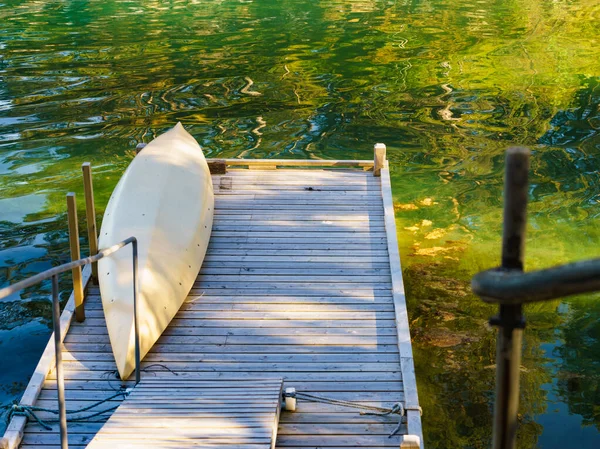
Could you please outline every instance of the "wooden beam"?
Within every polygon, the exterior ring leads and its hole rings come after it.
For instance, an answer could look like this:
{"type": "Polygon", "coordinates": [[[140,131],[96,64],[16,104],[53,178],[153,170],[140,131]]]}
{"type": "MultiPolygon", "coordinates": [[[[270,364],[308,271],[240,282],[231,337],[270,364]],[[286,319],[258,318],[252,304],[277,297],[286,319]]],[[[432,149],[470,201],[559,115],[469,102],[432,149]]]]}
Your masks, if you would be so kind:
{"type": "Polygon", "coordinates": [[[409,438],[405,435],[401,448],[420,447],[415,445],[418,440],[421,449],[423,449],[423,438],[421,418],[414,367],[412,348],[407,309],[398,244],[390,176],[387,161],[384,161],[384,165],[381,169],[381,189],[383,200],[384,214],[392,284],[392,295],[395,307],[395,319],[397,331],[400,365],[404,387],[406,413],[408,434],[409,438]]]}
{"type": "MultiPolygon", "coordinates": [[[[263,167],[275,167],[279,166],[284,167],[348,167],[371,168],[374,166],[374,161],[370,160],[328,160],[324,159],[320,160],[314,159],[305,160],[297,159],[224,159],[227,166],[239,166],[254,167],[258,166],[263,167]]],[[[209,162],[215,159],[207,159],[209,162]]]]}
{"type": "MultiPolygon", "coordinates": [[[[86,207],[86,216],[89,247],[90,256],[96,255],[98,252],[98,240],[96,219],[94,198],[91,165],[89,162],[84,162],[82,166],[86,207]]],[[[92,275],[94,280],[98,280],[98,274],[97,263],[92,263],[92,275]]]]}
{"type": "MultiPolygon", "coordinates": [[[[67,194],[68,224],[71,261],[74,261],[80,259],[80,250],[78,225],[75,193],[71,192],[67,194]]],[[[83,303],[84,295],[82,280],[82,274],[81,267],[77,267],[72,270],[73,289],[75,300],[75,314],[78,322],[83,322],[85,319],[85,312],[83,303]]]]}
{"type": "Polygon", "coordinates": [[[374,147],[374,165],[373,174],[375,177],[379,177],[381,173],[381,169],[385,166],[386,156],[386,145],[382,143],[377,143],[374,147]]]}

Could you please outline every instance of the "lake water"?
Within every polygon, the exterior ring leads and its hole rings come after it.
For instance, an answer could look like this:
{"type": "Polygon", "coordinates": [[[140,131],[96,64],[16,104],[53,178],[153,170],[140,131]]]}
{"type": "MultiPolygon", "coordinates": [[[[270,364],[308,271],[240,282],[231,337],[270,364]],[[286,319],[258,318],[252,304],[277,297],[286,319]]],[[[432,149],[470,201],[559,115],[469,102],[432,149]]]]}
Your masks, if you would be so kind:
{"type": "MultiPolygon", "coordinates": [[[[600,255],[600,4],[597,0],[431,1],[256,0],[156,1],[55,1],[7,0],[0,5],[0,285],[13,282],[68,260],[64,193],[75,190],[81,198],[80,164],[89,160],[94,166],[97,205],[100,213],[138,143],[147,142],[179,121],[196,137],[209,157],[369,159],[375,142],[388,144],[397,219],[427,448],[482,448],[490,446],[494,374],[495,332],[486,325],[494,311],[471,294],[468,283],[475,272],[499,264],[502,205],[503,151],[512,144],[527,145],[533,149],[526,263],[527,270],[600,255]]],[[[600,296],[596,295],[530,306],[526,311],[519,440],[520,448],[600,448],[600,296]]],[[[19,398],[49,334],[49,283],[0,302],[0,402],[19,398]]],[[[66,278],[61,285],[64,293],[70,288],[66,278]]]]}

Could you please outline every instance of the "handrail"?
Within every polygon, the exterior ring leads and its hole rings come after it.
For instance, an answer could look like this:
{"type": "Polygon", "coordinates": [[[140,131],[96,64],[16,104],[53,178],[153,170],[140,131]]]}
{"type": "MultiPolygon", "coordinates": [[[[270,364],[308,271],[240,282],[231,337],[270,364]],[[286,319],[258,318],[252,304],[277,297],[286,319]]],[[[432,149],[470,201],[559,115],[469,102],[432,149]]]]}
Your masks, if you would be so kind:
{"type": "Polygon", "coordinates": [[[497,268],[481,272],[474,276],[472,282],[472,290],[487,303],[511,304],[527,303],[550,300],[577,294],[590,293],[600,290],[600,258],[580,261],[536,271],[524,273],[520,271],[497,268]]]}
{"type": "Polygon", "coordinates": [[[132,244],[137,251],[137,241],[135,237],[130,237],[110,247],[100,251],[95,255],[62,264],[6,287],[0,289],[0,299],[3,299],[11,294],[23,289],[34,285],[55,275],[57,275],[75,268],[84,266],[88,264],[96,262],[103,258],[112,254],[128,244],[132,244]]]}
{"type": "Polygon", "coordinates": [[[62,273],[100,260],[114,253],[129,244],[132,246],[133,294],[134,342],[135,346],[135,385],[140,382],[140,355],[139,334],[137,312],[137,303],[138,253],[138,246],[137,239],[132,236],[108,248],[101,250],[95,255],[73,261],[50,269],[4,288],[0,289],[0,300],[16,292],[52,277],[52,309],[56,373],[61,445],[61,449],[68,449],[66,412],[64,388],[64,376],[62,370],[62,359],[60,317],[60,305],[58,295],[58,276],[62,273]]]}
{"type": "Polygon", "coordinates": [[[519,381],[522,340],[522,334],[525,323],[522,306],[528,303],[551,300],[570,295],[600,291],[600,258],[577,262],[528,273],[523,273],[523,261],[528,191],[529,149],[521,147],[508,148],[506,155],[506,167],[504,193],[504,215],[502,257],[501,267],[476,274],[472,280],[472,290],[485,302],[499,305],[499,314],[490,319],[490,324],[499,327],[497,340],[496,357],[496,391],[493,436],[493,449],[515,449],[518,423],[517,414],[519,399],[519,381]]]}

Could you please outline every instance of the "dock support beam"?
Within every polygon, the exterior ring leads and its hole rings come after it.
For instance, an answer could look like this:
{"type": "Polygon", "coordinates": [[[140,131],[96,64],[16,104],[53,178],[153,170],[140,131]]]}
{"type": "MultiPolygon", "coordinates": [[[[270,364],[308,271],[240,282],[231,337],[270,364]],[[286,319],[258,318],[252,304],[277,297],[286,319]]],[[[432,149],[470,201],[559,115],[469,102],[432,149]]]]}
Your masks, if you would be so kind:
{"type": "Polygon", "coordinates": [[[377,143],[374,147],[374,159],[373,176],[377,177],[381,176],[381,169],[385,167],[386,155],[386,145],[382,143],[377,143]]]}
{"type": "MultiPolygon", "coordinates": [[[[98,252],[98,241],[94,199],[93,188],[91,165],[89,162],[84,162],[82,166],[86,207],[86,216],[89,247],[90,256],[95,256],[98,252]]],[[[98,278],[98,270],[97,263],[92,263],[92,279],[97,282],[98,278]]]]}
{"type": "MultiPolygon", "coordinates": [[[[75,193],[71,192],[67,194],[68,224],[71,261],[75,261],[80,259],[80,250],[78,224],[77,216],[76,199],[75,193]]],[[[83,303],[84,297],[82,278],[82,272],[81,267],[72,268],[73,292],[74,292],[75,312],[76,319],[79,323],[85,321],[85,312],[83,303]]]]}

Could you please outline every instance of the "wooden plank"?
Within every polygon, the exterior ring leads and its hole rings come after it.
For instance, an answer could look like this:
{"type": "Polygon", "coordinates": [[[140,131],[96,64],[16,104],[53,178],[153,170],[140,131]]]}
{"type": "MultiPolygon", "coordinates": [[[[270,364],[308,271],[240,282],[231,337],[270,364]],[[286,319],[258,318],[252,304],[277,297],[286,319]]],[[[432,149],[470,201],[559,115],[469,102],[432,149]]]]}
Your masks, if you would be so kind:
{"type": "Polygon", "coordinates": [[[366,299],[375,300],[381,298],[391,298],[390,292],[386,290],[363,289],[359,290],[339,289],[323,289],[321,285],[319,289],[294,288],[283,291],[275,291],[264,289],[251,290],[235,289],[231,288],[225,289],[192,288],[189,295],[192,297],[213,298],[221,297],[225,296],[234,300],[238,298],[263,297],[276,298],[280,298],[284,296],[300,297],[329,298],[342,298],[348,300],[353,300],[366,299]]]}
{"type": "Polygon", "coordinates": [[[334,236],[336,237],[319,235],[310,237],[303,236],[297,237],[292,234],[286,237],[257,237],[253,236],[219,237],[215,237],[213,243],[236,243],[253,244],[259,244],[265,248],[270,247],[275,244],[304,244],[307,248],[312,247],[322,248],[329,245],[341,246],[350,248],[356,245],[364,247],[371,247],[385,242],[385,237],[368,237],[355,234],[353,238],[334,236]]]}
{"type": "Polygon", "coordinates": [[[248,221],[259,224],[284,221],[291,222],[298,226],[302,225],[307,222],[319,222],[326,221],[347,223],[372,224],[380,225],[384,223],[382,214],[369,213],[367,210],[362,212],[335,213],[313,214],[295,214],[291,215],[278,213],[253,214],[241,212],[237,214],[220,215],[215,217],[214,222],[219,223],[234,221],[248,221]]]}
{"type": "Polygon", "coordinates": [[[372,267],[372,265],[367,263],[357,267],[351,265],[350,268],[340,268],[348,265],[342,263],[332,264],[308,263],[297,268],[295,263],[277,265],[276,262],[262,262],[242,264],[236,267],[231,265],[221,265],[228,262],[224,261],[220,263],[215,263],[216,266],[207,266],[202,269],[199,274],[199,280],[208,276],[220,276],[243,275],[250,276],[258,280],[257,276],[268,276],[269,280],[274,276],[283,276],[287,277],[296,274],[299,276],[327,276],[333,279],[341,281],[345,278],[357,279],[364,281],[373,277],[379,278],[384,280],[389,278],[390,273],[388,267],[372,267]]]}
{"type": "Polygon", "coordinates": [[[333,205],[336,210],[339,206],[350,205],[362,205],[367,206],[375,204],[379,205],[381,202],[381,197],[377,196],[366,197],[360,196],[341,196],[335,195],[321,196],[298,194],[260,196],[252,193],[252,195],[222,195],[218,197],[216,202],[221,206],[225,204],[234,203],[242,203],[253,206],[262,205],[333,205]]]}
{"type": "MultiPolygon", "coordinates": [[[[163,336],[268,336],[299,336],[350,335],[395,336],[397,331],[393,328],[352,328],[348,329],[342,328],[241,328],[236,328],[182,327],[175,327],[170,326],[164,331],[163,336]]],[[[108,335],[107,330],[105,326],[73,326],[70,330],[70,335],[108,335]]],[[[75,337],[74,341],[78,342],[75,337]]]]}
{"type": "Polygon", "coordinates": [[[239,201],[223,202],[219,201],[215,206],[215,211],[232,210],[237,212],[242,211],[252,211],[252,213],[257,213],[262,210],[270,212],[274,211],[283,212],[288,211],[292,212],[305,211],[309,211],[322,213],[326,211],[336,210],[343,211],[350,211],[379,210],[379,205],[358,205],[351,203],[340,205],[331,204],[327,203],[323,204],[313,204],[309,201],[298,202],[291,204],[286,204],[285,201],[277,202],[271,202],[263,201],[248,203],[239,201]]]}
{"type": "MultiPolygon", "coordinates": [[[[299,295],[292,295],[284,293],[279,295],[267,296],[237,296],[221,294],[216,296],[200,295],[189,295],[184,304],[193,303],[211,304],[215,303],[219,305],[232,304],[257,304],[267,307],[274,304],[299,305],[303,304],[310,305],[314,305],[329,304],[333,306],[350,305],[389,304],[393,302],[391,295],[373,295],[351,296],[321,296],[299,295]]],[[[100,297],[97,295],[89,295],[86,300],[86,306],[92,309],[97,308],[101,308],[100,297]]]]}
{"type": "Polygon", "coordinates": [[[239,166],[262,166],[269,165],[273,166],[298,167],[351,167],[368,168],[373,167],[373,161],[367,160],[338,160],[316,159],[243,159],[224,159],[228,167],[239,166]]]}
{"type": "MultiPolygon", "coordinates": [[[[379,186],[380,184],[376,179],[364,177],[365,178],[344,178],[332,179],[322,178],[308,179],[278,178],[265,176],[261,173],[257,179],[247,179],[233,177],[229,178],[223,177],[217,182],[212,183],[218,187],[214,190],[222,190],[235,189],[241,187],[244,189],[257,188],[263,189],[269,186],[279,186],[300,187],[304,190],[319,189],[335,186],[344,187],[343,191],[355,187],[368,187],[379,186]]],[[[284,188],[280,190],[286,191],[284,188]]]]}
{"type": "Polygon", "coordinates": [[[304,255],[303,252],[317,253],[322,252],[330,252],[330,255],[351,255],[356,252],[357,258],[366,255],[370,252],[374,254],[384,251],[387,255],[387,245],[380,240],[364,244],[365,241],[342,244],[324,243],[319,241],[315,242],[308,241],[303,243],[293,243],[287,242],[281,243],[267,242],[259,243],[237,242],[232,242],[225,239],[220,239],[210,243],[208,249],[210,254],[218,254],[220,250],[238,250],[241,252],[247,252],[258,255],[260,251],[267,251],[271,253],[278,250],[283,255],[295,255],[288,252],[296,252],[297,255],[304,255]],[[337,251],[345,254],[336,254],[337,251]]]}
{"type": "MultiPolygon", "coordinates": [[[[346,363],[342,362],[332,363],[325,362],[321,363],[295,363],[290,361],[283,363],[228,363],[224,362],[220,363],[186,362],[175,362],[169,363],[169,368],[174,371],[179,372],[202,372],[229,371],[234,372],[239,371],[260,373],[267,370],[271,372],[282,372],[297,371],[301,372],[328,371],[355,371],[370,372],[393,371],[398,369],[397,363],[378,363],[374,364],[366,363],[346,363]]],[[[95,362],[65,361],[65,370],[76,371],[100,371],[105,372],[114,370],[116,366],[114,362],[95,362]]],[[[142,369],[152,364],[142,361],[142,369]]]]}
{"type": "MultiPolygon", "coordinates": [[[[392,391],[402,391],[403,385],[399,376],[395,375],[382,380],[375,380],[365,384],[364,379],[348,381],[338,381],[333,375],[331,380],[322,381],[294,381],[293,383],[296,388],[305,391],[318,391],[322,393],[327,393],[333,391],[343,392],[358,391],[377,391],[381,392],[392,391]]],[[[105,379],[101,381],[94,380],[84,381],[71,381],[67,383],[66,389],[80,392],[81,393],[87,391],[92,392],[96,391],[103,392],[103,398],[106,398],[107,381],[105,379]]],[[[199,385],[206,389],[210,387],[221,391],[223,387],[220,387],[221,381],[196,379],[187,379],[188,384],[193,388],[199,385]]],[[[151,380],[157,388],[162,388],[162,385],[170,383],[169,379],[162,379],[153,377],[149,377],[144,380],[151,380]]],[[[57,389],[55,383],[48,381],[44,386],[44,390],[52,391],[57,389]]],[[[237,388],[239,389],[244,387],[229,387],[227,391],[237,388]]],[[[133,386],[133,382],[128,382],[127,386],[133,386]]],[[[348,413],[352,410],[346,410],[348,413]]]]}
{"type": "Polygon", "coordinates": [[[231,185],[228,190],[224,190],[223,187],[218,187],[215,183],[215,193],[219,194],[229,191],[233,192],[240,191],[240,192],[265,191],[270,190],[278,192],[301,192],[311,188],[323,192],[380,192],[379,184],[359,183],[352,184],[348,183],[339,185],[330,183],[325,184],[317,183],[312,183],[308,181],[304,183],[286,184],[282,182],[278,183],[254,184],[237,181],[235,185],[231,185]]]}
{"type": "MultiPolygon", "coordinates": [[[[395,320],[374,319],[340,320],[315,319],[297,320],[293,320],[289,319],[285,320],[238,320],[229,324],[240,328],[244,327],[249,328],[258,328],[267,327],[272,328],[276,327],[295,328],[305,327],[320,328],[325,327],[330,328],[359,327],[377,328],[390,327],[395,327],[395,320]]],[[[195,319],[189,318],[185,317],[175,317],[172,322],[173,326],[182,327],[228,327],[227,320],[217,319],[195,319]]],[[[92,326],[105,325],[104,319],[94,318],[89,318],[87,321],[92,326]]]]}
{"type": "MultiPolygon", "coordinates": [[[[327,253],[324,255],[288,255],[282,254],[278,251],[267,255],[262,255],[251,252],[246,256],[241,250],[238,255],[240,266],[247,262],[272,262],[287,263],[294,262],[316,263],[321,262],[326,263],[330,263],[334,262],[339,263],[363,263],[376,262],[383,263],[388,261],[388,257],[387,252],[381,252],[377,255],[363,254],[358,254],[351,261],[346,255],[334,255],[327,253]]],[[[235,255],[215,253],[209,250],[205,258],[206,262],[221,261],[235,261],[235,255]]]]}
{"type": "MultiPolygon", "coordinates": [[[[257,265],[251,264],[243,266],[224,266],[217,263],[213,266],[208,266],[202,269],[196,279],[200,282],[206,279],[221,281],[231,279],[233,275],[239,281],[244,279],[261,281],[274,280],[282,281],[286,279],[295,280],[293,264],[289,264],[277,268],[272,265],[264,267],[260,261],[257,265]]],[[[305,264],[304,267],[297,268],[298,277],[303,278],[317,277],[321,278],[325,275],[330,281],[351,282],[373,282],[389,280],[390,274],[385,267],[374,267],[370,264],[344,269],[342,263],[336,264],[312,264],[305,264]]]]}
{"type": "Polygon", "coordinates": [[[384,226],[355,226],[335,224],[333,223],[326,225],[309,225],[295,226],[282,224],[278,225],[246,225],[242,223],[234,223],[227,225],[217,224],[213,226],[213,232],[220,232],[225,233],[229,232],[244,233],[268,233],[272,234],[285,233],[313,233],[317,232],[330,233],[381,233],[385,230],[384,226]]]}
{"type": "MultiPolygon", "coordinates": [[[[159,343],[155,345],[150,353],[159,353],[171,351],[187,351],[191,353],[197,352],[202,354],[219,353],[228,354],[251,353],[260,354],[281,353],[286,352],[290,354],[338,354],[355,353],[359,354],[368,353],[397,353],[397,344],[385,343],[376,343],[346,344],[331,345],[327,344],[312,344],[310,339],[301,340],[289,338],[286,343],[250,344],[225,344],[221,345],[211,344],[203,344],[201,339],[196,339],[194,343],[159,343]]],[[[97,339],[86,339],[82,338],[67,344],[65,349],[74,353],[81,352],[97,352],[112,353],[109,343],[97,342],[97,339]]]]}
{"type": "Polygon", "coordinates": [[[231,289],[233,290],[237,289],[250,291],[251,290],[256,290],[287,291],[291,290],[300,291],[318,291],[321,295],[331,291],[339,291],[340,289],[357,290],[364,290],[368,292],[377,291],[388,292],[392,284],[383,282],[375,284],[371,282],[320,282],[317,284],[309,284],[308,281],[299,281],[293,282],[285,281],[279,282],[274,278],[272,282],[258,281],[249,282],[247,281],[239,281],[215,282],[207,281],[195,282],[191,290],[200,289],[206,290],[215,289],[223,291],[231,289]]]}
{"type": "MultiPolygon", "coordinates": [[[[251,443],[256,444],[256,448],[274,448],[277,431],[283,381],[255,382],[250,381],[230,383],[222,381],[211,386],[204,383],[192,383],[184,379],[173,379],[167,384],[142,380],[133,390],[95,436],[87,448],[93,449],[109,442],[118,447],[130,440],[135,441],[144,440],[149,447],[159,447],[163,441],[178,441],[181,449],[198,445],[215,444],[238,444],[251,443]],[[253,418],[256,407],[268,414],[265,419],[251,421],[252,424],[236,425],[234,420],[225,421],[230,424],[215,424],[215,418],[210,418],[173,413],[173,410],[184,409],[192,412],[202,410],[208,413],[212,410],[222,409],[229,405],[245,412],[244,418],[253,418]],[[142,407],[162,416],[160,420],[140,421],[138,413],[134,413],[142,407]],[[242,397],[245,405],[241,410],[239,406],[242,397]],[[253,395],[246,395],[251,391],[253,395]]],[[[77,391],[69,390],[71,396],[82,393],[77,391]]]]}
{"type": "Polygon", "coordinates": [[[221,186],[225,183],[230,182],[245,182],[253,185],[258,184],[266,180],[275,180],[280,181],[282,185],[286,185],[290,182],[307,182],[324,183],[328,181],[337,181],[346,183],[355,181],[366,182],[373,184],[379,184],[378,180],[373,178],[371,173],[348,170],[313,170],[309,172],[305,170],[288,169],[284,171],[266,171],[264,172],[256,171],[243,170],[232,170],[227,174],[223,176],[212,176],[214,186],[221,186]]]}
{"type": "Polygon", "coordinates": [[[401,359],[401,369],[403,378],[405,382],[406,396],[405,408],[408,421],[408,434],[417,436],[420,440],[420,447],[423,449],[423,435],[419,409],[419,405],[415,375],[407,308],[398,246],[390,176],[387,164],[381,171],[381,184],[385,218],[392,283],[392,292],[395,308],[399,351],[401,359]]]}
{"type": "MultiPolygon", "coordinates": [[[[292,339],[285,336],[251,336],[253,337],[232,335],[224,336],[192,336],[166,335],[161,337],[156,344],[159,348],[167,349],[161,345],[169,344],[183,346],[188,352],[194,352],[193,344],[206,345],[214,344],[219,345],[246,345],[250,346],[257,345],[287,345],[291,346],[298,345],[307,346],[328,345],[343,346],[347,345],[356,346],[384,344],[391,345],[396,343],[395,336],[384,336],[344,335],[340,336],[330,335],[319,336],[313,335],[307,336],[303,339],[297,337],[292,339]]],[[[79,344],[88,343],[109,345],[109,338],[101,335],[93,335],[87,336],[79,335],[75,337],[67,337],[66,343],[79,344]]],[[[177,351],[177,347],[170,347],[170,351],[177,351]]],[[[224,319],[224,321],[231,322],[232,320],[224,319]]],[[[69,346],[71,351],[75,347],[69,346]]],[[[157,352],[153,348],[150,352],[157,352]]],[[[229,323],[233,326],[237,323],[229,323]]]]}
{"type": "MultiPolygon", "coordinates": [[[[331,167],[327,168],[314,169],[298,168],[286,168],[285,170],[267,171],[263,173],[240,168],[232,168],[228,170],[229,174],[226,176],[233,176],[237,178],[242,177],[250,177],[265,176],[278,177],[287,179],[291,177],[295,179],[302,177],[310,178],[315,177],[319,178],[326,177],[357,178],[364,178],[373,176],[370,172],[362,170],[358,170],[351,168],[340,168],[331,167]]],[[[213,176],[213,180],[220,177],[221,176],[213,176]]],[[[257,162],[259,165],[264,162],[257,162]]],[[[243,159],[245,162],[249,159],[243,159]]]]}
{"type": "MultiPolygon", "coordinates": [[[[228,299],[224,299],[218,302],[206,302],[201,299],[191,300],[188,298],[181,307],[180,311],[192,310],[197,311],[222,311],[226,310],[239,311],[266,312],[321,312],[326,313],[330,312],[353,311],[392,312],[395,310],[392,302],[374,303],[360,303],[348,304],[347,302],[339,304],[333,301],[322,304],[298,304],[287,301],[281,304],[275,303],[252,302],[248,303],[244,302],[232,302],[228,299]]],[[[91,304],[88,297],[87,310],[102,311],[102,305],[99,300],[91,304]]]]}
{"type": "MultiPolygon", "coordinates": [[[[381,195],[377,195],[377,189],[352,190],[322,190],[319,188],[304,184],[298,184],[288,185],[288,187],[295,187],[295,189],[289,189],[277,190],[268,188],[272,183],[260,184],[263,180],[251,185],[247,184],[241,184],[239,180],[235,180],[223,187],[223,179],[219,188],[215,189],[215,195],[219,201],[235,200],[238,196],[240,200],[255,200],[259,199],[268,200],[275,200],[284,198],[295,199],[338,199],[344,201],[351,199],[365,202],[369,200],[381,201],[381,195]]],[[[362,186],[374,186],[365,182],[360,182],[345,184],[336,182],[335,185],[340,187],[345,186],[351,187],[362,186]]],[[[285,184],[284,180],[280,180],[278,184],[285,184]]]]}
{"type": "MultiPolygon", "coordinates": [[[[340,354],[332,353],[310,354],[274,353],[266,354],[232,353],[204,353],[195,351],[191,352],[175,349],[176,352],[151,352],[143,359],[148,362],[196,362],[200,361],[206,363],[225,363],[236,362],[240,363],[261,362],[275,363],[280,362],[307,363],[342,362],[348,363],[355,362],[369,363],[390,362],[400,362],[398,354],[392,353],[352,353],[340,354]]],[[[77,352],[73,349],[64,353],[64,361],[99,361],[110,362],[114,361],[114,357],[111,353],[103,352],[93,352],[87,351],[77,352]]]]}
{"type": "Polygon", "coordinates": [[[365,276],[328,274],[326,273],[311,275],[275,274],[264,275],[260,274],[256,274],[243,270],[241,274],[221,275],[214,274],[206,275],[200,274],[195,282],[194,286],[204,285],[207,286],[221,284],[234,286],[238,283],[244,283],[248,282],[257,283],[280,284],[285,283],[315,283],[319,284],[323,283],[334,287],[338,284],[354,284],[374,287],[379,285],[383,288],[389,288],[390,275],[363,275],[365,276]]]}
{"type": "MultiPolygon", "coordinates": [[[[302,372],[272,373],[265,371],[261,373],[235,372],[212,373],[208,372],[184,372],[178,373],[178,378],[193,379],[213,379],[217,378],[221,380],[254,380],[268,378],[283,378],[289,385],[304,382],[329,381],[351,381],[356,382],[361,381],[365,383],[401,379],[400,366],[396,371],[380,372],[368,372],[352,371],[335,373],[325,372],[302,372]]],[[[119,388],[121,381],[115,377],[111,379],[105,372],[91,371],[69,371],[64,374],[68,383],[74,381],[95,381],[104,382],[108,389],[119,388]]],[[[174,376],[170,371],[158,369],[148,370],[152,372],[144,377],[153,379],[168,380],[174,376]]],[[[49,373],[48,381],[54,380],[54,373],[49,373]]],[[[132,384],[132,379],[124,384],[132,384]]]]}

